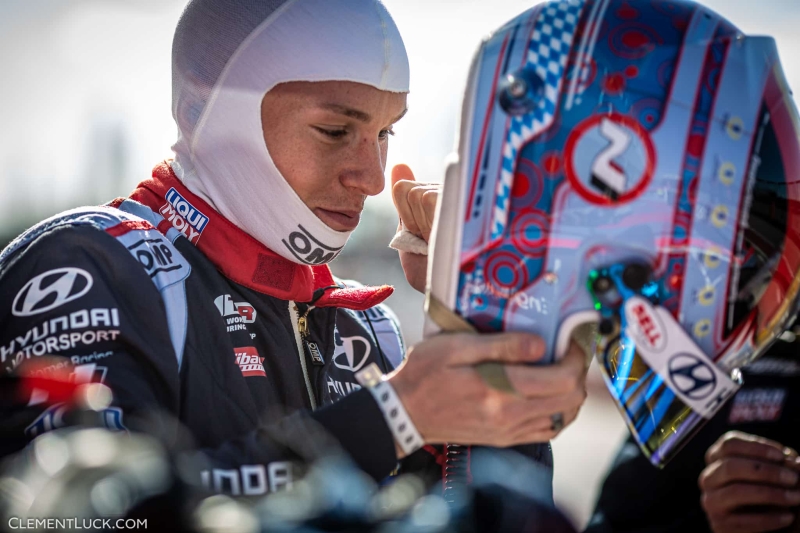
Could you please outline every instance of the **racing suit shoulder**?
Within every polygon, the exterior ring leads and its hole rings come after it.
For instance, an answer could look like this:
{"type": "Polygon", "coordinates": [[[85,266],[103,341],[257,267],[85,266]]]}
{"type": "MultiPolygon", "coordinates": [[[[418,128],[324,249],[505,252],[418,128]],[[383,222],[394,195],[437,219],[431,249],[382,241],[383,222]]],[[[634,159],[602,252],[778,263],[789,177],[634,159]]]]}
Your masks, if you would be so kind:
{"type": "MultiPolygon", "coordinates": [[[[162,235],[146,220],[110,207],[77,208],[52,217],[34,226],[17,238],[0,255],[0,279],[5,287],[11,289],[19,285],[10,306],[4,308],[12,312],[7,318],[12,326],[47,317],[64,309],[81,305],[83,299],[122,302],[125,307],[136,307],[140,303],[146,309],[159,308],[167,312],[160,316],[147,313],[131,317],[131,322],[146,321],[147,327],[157,331],[166,325],[171,340],[164,346],[172,346],[179,366],[182,358],[185,333],[185,291],[182,283],[190,275],[191,267],[168,238],[162,235]]],[[[147,344],[159,345],[160,338],[147,344]]]]}
{"type": "MultiPolygon", "coordinates": [[[[57,371],[69,372],[69,379],[77,383],[102,381],[113,390],[114,403],[101,413],[103,424],[112,429],[138,428],[138,421],[149,417],[152,412],[176,412],[179,406],[179,384],[178,363],[171,338],[164,301],[152,279],[162,273],[146,270],[143,263],[169,249],[152,248],[164,244],[148,229],[132,229],[141,221],[125,220],[127,227],[111,212],[101,211],[63,217],[56,223],[44,223],[25,233],[3,252],[0,264],[0,284],[4,289],[0,295],[0,360],[3,374],[10,373],[26,361],[37,360],[36,373],[42,375],[57,371]],[[126,237],[136,246],[125,246],[118,237],[126,237]],[[139,230],[149,234],[149,242],[137,242],[145,240],[139,230]]],[[[66,404],[49,402],[47,394],[32,398],[26,409],[14,413],[15,428],[6,428],[10,439],[3,445],[3,454],[12,451],[43,432],[63,426],[66,404]]]]}

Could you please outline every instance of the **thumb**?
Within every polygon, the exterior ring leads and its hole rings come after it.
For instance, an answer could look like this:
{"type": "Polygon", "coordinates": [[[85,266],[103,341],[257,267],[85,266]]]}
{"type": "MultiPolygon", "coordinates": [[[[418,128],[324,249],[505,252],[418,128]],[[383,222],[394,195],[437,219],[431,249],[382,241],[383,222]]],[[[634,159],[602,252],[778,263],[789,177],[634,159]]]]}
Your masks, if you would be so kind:
{"type": "Polygon", "coordinates": [[[398,181],[405,180],[412,181],[416,181],[413,172],[409,166],[405,164],[399,164],[392,167],[391,178],[391,183],[393,187],[398,181]]]}
{"type": "Polygon", "coordinates": [[[545,342],[539,337],[532,334],[517,332],[509,333],[483,334],[453,334],[453,339],[462,344],[452,351],[451,361],[458,366],[465,365],[473,365],[486,362],[494,362],[510,364],[532,363],[540,360],[545,354],[545,342]]]}

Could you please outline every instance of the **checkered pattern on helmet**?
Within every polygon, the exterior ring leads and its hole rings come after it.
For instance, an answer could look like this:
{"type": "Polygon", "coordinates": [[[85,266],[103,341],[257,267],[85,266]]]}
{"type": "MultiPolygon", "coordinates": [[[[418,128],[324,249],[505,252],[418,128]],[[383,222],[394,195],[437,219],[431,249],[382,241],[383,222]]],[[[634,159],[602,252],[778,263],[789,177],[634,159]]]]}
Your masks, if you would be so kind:
{"type": "Polygon", "coordinates": [[[507,224],[511,189],[518,150],[531,138],[548,127],[553,121],[572,42],[585,0],[561,0],[551,2],[541,10],[535,23],[529,46],[526,66],[531,67],[544,82],[544,97],[534,111],[511,120],[503,152],[503,162],[500,179],[497,185],[491,232],[491,240],[501,238],[507,224]]]}

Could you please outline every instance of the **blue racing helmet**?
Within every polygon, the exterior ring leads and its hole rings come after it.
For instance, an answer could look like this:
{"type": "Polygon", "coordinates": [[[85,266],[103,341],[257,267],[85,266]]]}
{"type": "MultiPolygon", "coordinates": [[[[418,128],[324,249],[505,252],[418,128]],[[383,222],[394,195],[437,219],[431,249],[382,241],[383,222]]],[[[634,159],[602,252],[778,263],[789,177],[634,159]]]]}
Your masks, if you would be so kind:
{"type": "MultiPolygon", "coordinates": [[[[771,37],[746,37],[727,20],[697,3],[679,0],[564,0],[545,2],[519,15],[483,41],[474,59],[464,101],[458,159],[448,167],[433,239],[428,291],[429,310],[447,310],[480,331],[530,331],[547,340],[550,361],[562,354],[579,323],[600,324],[594,351],[610,390],[636,439],[654,464],[663,464],[738,388],[736,369],[758,357],[787,328],[797,311],[800,263],[800,156],[797,113],[771,37]]],[[[443,327],[442,312],[429,312],[429,333],[443,327]]]]}

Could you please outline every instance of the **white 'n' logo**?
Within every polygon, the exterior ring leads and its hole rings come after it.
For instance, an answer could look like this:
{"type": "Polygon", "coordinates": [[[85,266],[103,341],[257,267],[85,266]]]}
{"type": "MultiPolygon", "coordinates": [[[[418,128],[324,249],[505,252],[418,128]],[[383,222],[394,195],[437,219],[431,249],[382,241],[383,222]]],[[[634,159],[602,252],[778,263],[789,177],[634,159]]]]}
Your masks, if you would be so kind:
{"type": "Polygon", "coordinates": [[[615,201],[626,189],[627,181],[624,170],[613,160],[626,151],[632,141],[628,132],[611,120],[604,118],[600,125],[600,134],[611,143],[595,158],[591,168],[591,184],[615,201]]]}

